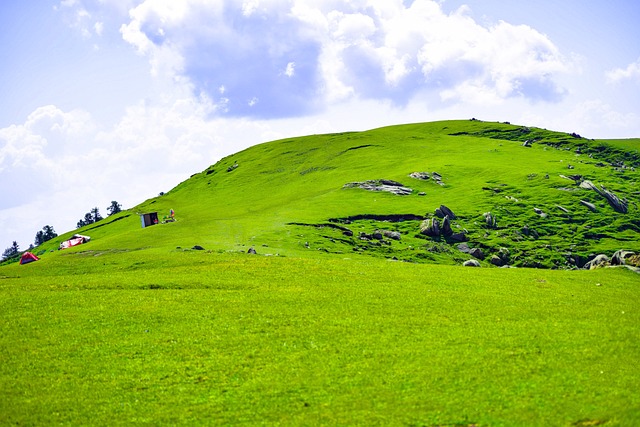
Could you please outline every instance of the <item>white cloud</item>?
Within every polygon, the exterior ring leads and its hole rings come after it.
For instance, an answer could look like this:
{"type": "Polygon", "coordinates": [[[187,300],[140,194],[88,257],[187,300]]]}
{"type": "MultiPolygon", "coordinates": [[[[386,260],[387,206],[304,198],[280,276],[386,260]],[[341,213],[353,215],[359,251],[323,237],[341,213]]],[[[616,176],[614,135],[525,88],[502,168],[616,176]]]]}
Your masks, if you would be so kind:
{"type": "Polygon", "coordinates": [[[637,61],[630,64],[625,68],[618,68],[611,70],[606,73],[607,82],[611,84],[615,84],[626,80],[630,80],[640,82],[640,57],[637,61]]]}
{"type": "Polygon", "coordinates": [[[589,100],[576,104],[567,115],[562,117],[563,126],[572,125],[577,129],[581,129],[581,135],[596,138],[620,138],[623,134],[634,133],[640,136],[640,116],[636,113],[626,113],[618,111],[611,105],[600,100],[589,100]]]}
{"type": "Polygon", "coordinates": [[[295,74],[295,62],[289,62],[286,67],[284,74],[288,77],[293,77],[295,74]]]}
{"type": "Polygon", "coordinates": [[[94,30],[97,35],[100,36],[102,35],[104,28],[104,24],[101,22],[96,22],[94,25],[94,30]]]}
{"type": "Polygon", "coordinates": [[[62,2],[61,0],[60,6],[65,7],[72,7],[76,5],[77,5],[78,1],[76,0],[63,0],[62,2]]]}
{"type": "Polygon", "coordinates": [[[571,71],[571,60],[564,57],[547,37],[528,26],[501,22],[491,27],[484,26],[468,16],[468,9],[463,7],[450,14],[444,13],[439,3],[432,0],[415,0],[409,5],[402,1],[358,0],[316,0],[311,2],[299,0],[247,0],[243,2],[224,0],[186,0],[179,2],[164,0],[146,0],[130,11],[130,21],[120,27],[123,38],[149,59],[155,74],[174,75],[188,80],[196,93],[205,92],[217,103],[217,88],[225,86],[226,114],[230,116],[285,117],[318,111],[330,104],[354,96],[390,100],[400,105],[407,103],[419,91],[436,94],[432,99],[448,102],[464,102],[466,98],[496,102],[512,97],[556,102],[565,94],[558,85],[554,77],[571,71]],[[257,96],[261,104],[249,106],[243,101],[257,96]],[[277,64],[295,64],[283,71],[277,64]],[[295,70],[296,79],[281,79],[293,75],[295,70]]]}

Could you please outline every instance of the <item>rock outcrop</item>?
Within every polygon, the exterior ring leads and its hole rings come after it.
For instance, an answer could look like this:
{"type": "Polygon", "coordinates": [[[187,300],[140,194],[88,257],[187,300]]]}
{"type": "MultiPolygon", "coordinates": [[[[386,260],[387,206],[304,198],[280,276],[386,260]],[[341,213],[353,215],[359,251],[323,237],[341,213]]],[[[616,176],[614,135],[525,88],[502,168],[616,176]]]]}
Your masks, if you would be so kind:
{"type": "Polygon", "coordinates": [[[479,248],[474,248],[469,251],[469,253],[470,255],[480,260],[484,260],[485,256],[485,255],[481,249],[479,248]]]}
{"type": "Polygon", "coordinates": [[[420,180],[427,181],[431,179],[437,184],[442,186],[446,185],[442,182],[442,177],[439,173],[435,172],[430,173],[428,172],[412,172],[409,176],[409,177],[420,180]]]}
{"type": "Polygon", "coordinates": [[[611,265],[625,265],[627,264],[626,260],[631,257],[635,255],[635,253],[630,251],[623,250],[619,250],[614,253],[614,254],[611,259],[611,265]]]}
{"type": "Polygon", "coordinates": [[[441,229],[440,231],[442,236],[446,237],[450,237],[453,233],[453,231],[451,227],[450,221],[448,216],[445,216],[442,221],[441,229]]]}
{"type": "Polygon", "coordinates": [[[498,267],[505,265],[503,261],[499,256],[494,254],[495,255],[492,255],[489,261],[492,265],[494,265],[498,267]]]}
{"type": "Polygon", "coordinates": [[[381,232],[383,236],[389,238],[393,240],[401,240],[401,233],[396,231],[382,230],[381,232]]]}
{"type": "Polygon", "coordinates": [[[584,200],[580,200],[580,203],[584,206],[585,206],[590,210],[593,212],[596,212],[597,210],[596,206],[593,204],[584,200]]]}
{"type": "Polygon", "coordinates": [[[497,217],[495,216],[490,212],[487,212],[482,215],[484,216],[487,228],[492,229],[496,229],[497,227],[497,217]]]}
{"type": "Polygon", "coordinates": [[[589,270],[591,270],[609,265],[610,265],[610,260],[608,256],[604,254],[599,254],[594,258],[590,261],[585,264],[583,268],[589,270]]]}
{"type": "Polygon", "coordinates": [[[342,188],[359,188],[370,191],[378,191],[389,192],[393,194],[400,195],[407,195],[411,194],[413,190],[411,188],[407,187],[400,183],[395,181],[383,179],[377,180],[370,180],[362,182],[354,182],[345,184],[342,188]]]}
{"type": "Polygon", "coordinates": [[[445,218],[443,217],[447,216],[452,220],[457,219],[457,216],[455,215],[451,209],[444,205],[439,206],[441,207],[435,209],[435,215],[440,218],[445,218]]]}
{"type": "Polygon", "coordinates": [[[628,199],[621,199],[616,195],[601,185],[599,187],[589,180],[585,180],[580,183],[580,187],[586,189],[593,190],[601,196],[605,198],[612,207],[615,210],[620,213],[628,213],[628,199]]]}
{"type": "Polygon", "coordinates": [[[420,226],[420,233],[427,236],[432,237],[440,237],[440,226],[439,222],[437,218],[430,218],[432,219],[427,219],[422,222],[420,226]]]}

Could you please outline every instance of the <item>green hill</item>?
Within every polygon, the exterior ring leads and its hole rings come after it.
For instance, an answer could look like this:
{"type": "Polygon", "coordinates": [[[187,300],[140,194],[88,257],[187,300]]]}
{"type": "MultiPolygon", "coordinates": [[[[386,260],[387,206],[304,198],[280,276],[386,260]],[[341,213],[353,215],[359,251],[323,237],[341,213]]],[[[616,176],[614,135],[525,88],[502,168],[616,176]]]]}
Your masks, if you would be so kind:
{"type": "MultiPolygon", "coordinates": [[[[457,248],[461,244],[482,250],[484,267],[493,264],[522,267],[579,268],[600,252],[610,257],[619,249],[640,252],[640,219],[638,186],[640,159],[640,140],[595,141],[572,135],[533,128],[473,120],[440,122],[387,127],[369,131],[300,137],[261,144],[228,157],[183,182],[163,196],[145,202],[124,213],[78,231],[92,236],[91,250],[115,250],[147,248],[188,249],[196,245],[212,251],[246,251],[253,246],[258,253],[286,256],[372,256],[415,262],[458,264],[473,257],[457,248]],[[443,204],[457,217],[449,220],[454,237],[421,235],[421,222],[435,218],[442,225],[435,212],[443,204]],[[177,222],[141,229],[138,214],[156,210],[162,219],[172,208],[177,212],[177,222]],[[361,189],[357,184],[371,181],[371,188],[381,179],[406,188],[407,195],[361,189]],[[589,181],[598,189],[604,187],[623,204],[617,208],[604,195],[584,186],[589,181]]],[[[57,246],[59,239],[41,250],[57,246]]]]}
{"type": "Polygon", "coordinates": [[[633,270],[638,261],[640,223],[638,181],[640,140],[593,141],[575,135],[513,125],[472,120],[402,125],[367,131],[293,138],[265,143],[224,158],[161,196],[43,244],[34,251],[42,258],[29,264],[5,263],[0,269],[0,425],[206,425],[627,426],[640,425],[638,307],[640,276],[633,270]],[[66,250],[57,250],[59,243],[78,231],[92,241],[66,250]],[[629,267],[584,269],[597,254],[607,255],[602,266],[624,262],[629,267]],[[139,214],[158,212],[160,224],[142,228],[139,214]],[[477,260],[482,268],[462,267],[470,260],[477,260]],[[177,221],[164,221],[173,208],[177,221]]]}

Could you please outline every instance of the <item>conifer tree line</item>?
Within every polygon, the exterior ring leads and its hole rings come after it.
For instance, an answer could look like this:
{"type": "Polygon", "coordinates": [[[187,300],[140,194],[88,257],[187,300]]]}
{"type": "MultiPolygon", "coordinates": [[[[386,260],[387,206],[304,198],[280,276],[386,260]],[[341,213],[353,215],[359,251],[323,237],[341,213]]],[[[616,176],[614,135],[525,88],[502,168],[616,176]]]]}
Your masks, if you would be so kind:
{"type": "MultiPolygon", "coordinates": [[[[103,219],[97,207],[93,207],[89,212],[85,214],[84,218],[80,219],[77,223],[76,227],[79,228],[95,223],[103,219]]],[[[110,206],[107,207],[108,217],[117,213],[121,212],[122,208],[120,204],[116,201],[112,201],[110,206]]]]}
{"type": "MultiPolygon", "coordinates": [[[[30,245],[28,250],[30,250],[58,236],[53,227],[54,226],[46,225],[41,230],[37,232],[34,239],[34,243],[30,245]]],[[[79,228],[95,223],[103,219],[97,207],[93,207],[89,212],[85,214],[84,218],[79,221],[76,226],[79,228]]],[[[4,261],[16,257],[21,254],[21,252],[17,241],[13,241],[11,245],[3,251],[1,261],[4,261]]],[[[110,206],[106,208],[109,216],[113,215],[122,211],[122,205],[116,201],[112,201],[110,206]]]]}

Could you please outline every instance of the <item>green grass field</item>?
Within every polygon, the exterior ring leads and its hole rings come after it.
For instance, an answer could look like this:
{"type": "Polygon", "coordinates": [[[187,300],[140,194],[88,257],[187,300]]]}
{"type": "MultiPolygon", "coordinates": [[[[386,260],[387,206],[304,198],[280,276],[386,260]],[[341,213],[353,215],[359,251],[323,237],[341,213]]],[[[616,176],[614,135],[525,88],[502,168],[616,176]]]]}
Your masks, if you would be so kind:
{"type": "Polygon", "coordinates": [[[637,140],[595,141],[543,130],[474,121],[455,121],[398,126],[365,132],[295,138],[262,144],[221,160],[163,195],[90,226],[67,233],[34,249],[41,261],[25,265],[5,261],[0,270],[0,425],[301,425],[496,426],[640,426],[640,344],[640,275],[623,267],[580,270],[574,260],[623,249],[640,253],[637,140]],[[471,255],[459,251],[454,241],[420,235],[420,224],[443,203],[458,215],[452,227],[466,235],[468,245],[492,255],[507,250],[512,268],[495,268],[484,258],[479,269],[460,266],[471,255]],[[628,212],[620,213],[595,192],[559,175],[577,174],[616,193],[628,202],[628,212]],[[412,189],[408,196],[343,187],[348,183],[377,179],[395,180],[412,189]],[[141,229],[138,213],[156,211],[165,216],[173,208],[178,221],[141,229]],[[92,236],[89,243],[57,252],[58,243],[75,232],[92,236]],[[439,172],[445,185],[408,177],[414,171],[439,172]],[[400,240],[361,238],[378,230],[399,231],[400,240]],[[483,214],[490,211],[498,217],[498,227],[486,227],[483,214]],[[585,208],[580,199],[595,204],[595,212],[585,208]],[[526,137],[535,139],[532,147],[521,146],[526,137]]]}

